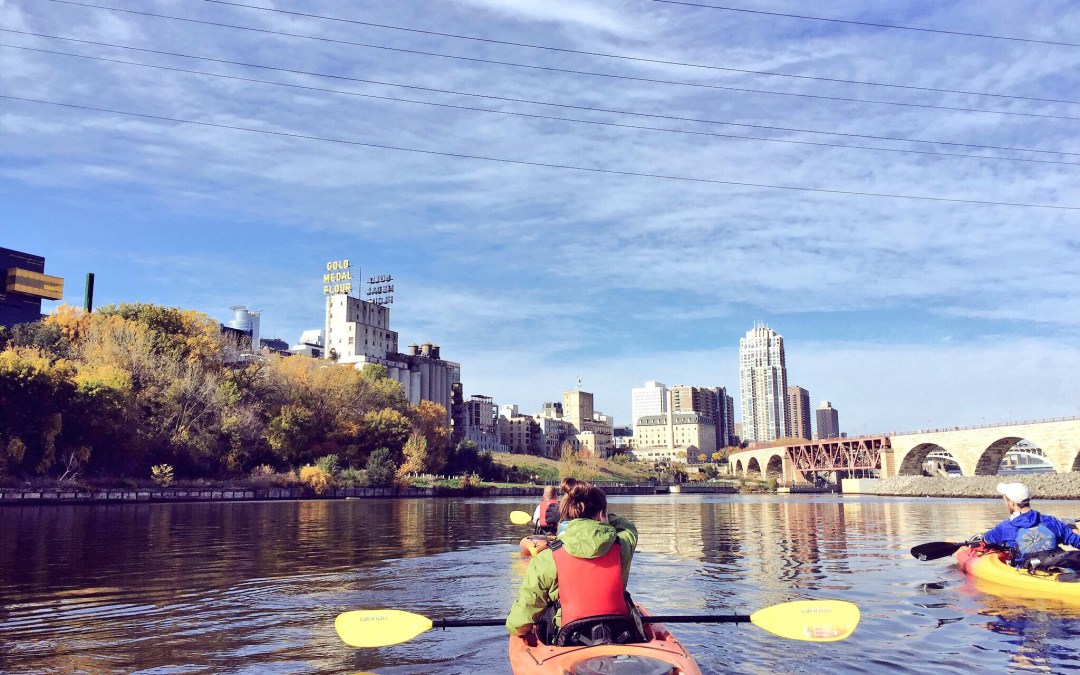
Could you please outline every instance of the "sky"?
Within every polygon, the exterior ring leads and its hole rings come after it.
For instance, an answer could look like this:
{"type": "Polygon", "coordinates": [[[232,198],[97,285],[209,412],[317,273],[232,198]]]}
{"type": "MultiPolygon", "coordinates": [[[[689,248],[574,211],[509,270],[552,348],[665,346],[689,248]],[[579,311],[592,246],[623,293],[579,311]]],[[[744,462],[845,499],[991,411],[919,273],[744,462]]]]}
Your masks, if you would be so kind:
{"type": "MultiPolygon", "coordinates": [[[[47,273],[66,278],[64,303],[81,304],[85,273],[96,273],[96,306],[137,301],[192,308],[226,322],[235,304],[262,311],[262,335],[296,342],[302,330],[323,326],[322,272],[327,261],[349,258],[364,276],[392,273],[396,283],[390,323],[404,345],[431,341],[462,366],[463,389],[533,413],[578,382],[618,424],[630,424],[630,389],[645,382],[728,387],[739,413],[738,343],[758,321],[784,336],[789,381],[837,407],[842,431],[861,434],[1080,415],[1080,44],[1080,23],[1080,5],[1068,0],[988,0],[978,3],[837,1],[813,9],[826,18],[952,31],[914,31],[641,0],[469,0],[356,3],[337,0],[78,0],[0,0],[0,97],[0,130],[0,246],[45,256],[47,273]]],[[[764,0],[727,6],[794,15],[810,11],[796,0],[764,0]]]]}

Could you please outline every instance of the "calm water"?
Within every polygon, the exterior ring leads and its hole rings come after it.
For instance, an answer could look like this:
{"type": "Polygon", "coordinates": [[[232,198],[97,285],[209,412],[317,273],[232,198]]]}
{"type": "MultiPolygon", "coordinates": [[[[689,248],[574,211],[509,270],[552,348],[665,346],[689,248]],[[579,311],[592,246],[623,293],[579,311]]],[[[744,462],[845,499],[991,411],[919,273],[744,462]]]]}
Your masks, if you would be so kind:
{"type": "MultiPolygon", "coordinates": [[[[0,508],[0,673],[506,673],[506,638],[502,629],[470,628],[428,632],[409,643],[376,650],[351,650],[340,643],[333,630],[334,616],[349,609],[395,607],[435,617],[488,618],[505,616],[527,564],[516,552],[522,529],[508,523],[509,510],[533,508],[531,502],[495,500],[411,500],[0,508]]],[[[1080,670],[1080,606],[1003,599],[983,593],[947,561],[917,562],[906,553],[912,545],[932,540],[956,540],[989,527],[1003,515],[997,500],[912,500],[824,496],[694,496],[612,498],[612,510],[635,520],[642,536],[630,579],[633,595],[656,613],[746,612],[791,599],[846,599],[861,606],[864,621],[844,643],[818,644],[784,641],[750,625],[673,625],[706,672],[987,672],[1080,670]]],[[[1041,502],[1049,513],[1080,516],[1080,502],[1041,502]]]]}

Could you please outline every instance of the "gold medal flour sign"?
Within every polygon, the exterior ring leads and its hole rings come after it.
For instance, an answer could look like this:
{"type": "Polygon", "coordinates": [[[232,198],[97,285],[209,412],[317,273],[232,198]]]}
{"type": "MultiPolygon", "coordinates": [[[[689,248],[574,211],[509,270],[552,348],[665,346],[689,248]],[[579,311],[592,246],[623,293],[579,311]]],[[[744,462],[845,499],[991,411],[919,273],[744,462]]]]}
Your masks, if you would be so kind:
{"type": "Polygon", "coordinates": [[[350,262],[347,258],[343,260],[327,262],[323,276],[323,284],[324,294],[328,295],[341,294],[351,294],[352,290],[352,279],[350,262]]]}

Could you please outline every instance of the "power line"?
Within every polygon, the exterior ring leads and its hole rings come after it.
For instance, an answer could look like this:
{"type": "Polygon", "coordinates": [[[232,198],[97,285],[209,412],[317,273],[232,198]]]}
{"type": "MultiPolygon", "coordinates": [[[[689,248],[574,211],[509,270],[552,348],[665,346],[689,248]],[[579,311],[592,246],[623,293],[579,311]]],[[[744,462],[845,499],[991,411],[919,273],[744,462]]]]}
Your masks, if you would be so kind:
{"type": "Polygon", "coordinates": [[[961,112],[1075,121],[1080,121],[1080,117],[1037,113],[915,103],[765,90],[721,85],[668,80],[595,72],[455,55],[301,34],[156,13],[97,5],[69,0],[49,0],[52,2],[108,11],[112,11],[238,30],[373,49],[471,62],[552,72],[661,84],[737,92],[822,100],[961,112]]]}
{"type": "Polygon", "coordinates": [[[845,149],[914,154],[989,161],[1037,163],[1072,166],[1080,166],[1080,162],[977,155],[908,149],[771,138],[667,128],[517,112],[412,99],[268,80],[117,59],[0,43],[0,47],[109,63],[141,67],[180,73],[327,93],[452,109],[572,123],[668,133],[739,140],[768,142],[845,149]]]}
{"type": "Polygon", "coordinates": [[[316,141],[435,156],[544,168],[705,184],[826,194],[844,196],[868,197],[976,205],[1048,209],[1068,211],[1080,211],[1080,206],[995,201],[892,193],[885,193],[731,181],[669,174],[639,172],[504,158],[423,149],[296,133],[185,119],[31,98],[0,94],[0,98],[25,102],[162,121],[261,134],[295,139],[316,141]]]}
{"type": "Polygon", "coordinates": [[[895,137],[834,131],[825,131],[735,122],[622,110],[492,95],[352,77],[214,58],[67,37],[0,28],[2,32],[127,50],[280,72],[375,85],[396,87],[413,90],[525,104],[666,120],[707,124],[776,131],[900,142],[933,144],[980,149],[1058,155],[1080,156],[1080,153],[1005,146],[998,146],[925,139],[895,137]]]}
{"type": "Polygon", "coordinates": [[[790,18],[892,29],[959,36],[1011,41],[1059,46],[1080,47],[1080,43],[1063,42],[1039,39],[976,33],[942,29],[934,29],[873,22],[840,19],[748,9],[691,2],[684,0],[653,0],[654,2],[734,12],[790,18]]]}
{"type": "Polygon", "coordinates": [[[662,65],[667,65],[748,74],[806,80],[931,92],[979,96],[1029,101],[1080,105],[1080,101],[1005,94],[899,84],[795,74],[771,71],[762,71],[688,62],[668,60],[574,49],[503,40],[392,25],[270,7],[264,7],[223,0],[202,0],[209,3],[300,17],[318,19],[368,27],[517,47],[662,65]]]}

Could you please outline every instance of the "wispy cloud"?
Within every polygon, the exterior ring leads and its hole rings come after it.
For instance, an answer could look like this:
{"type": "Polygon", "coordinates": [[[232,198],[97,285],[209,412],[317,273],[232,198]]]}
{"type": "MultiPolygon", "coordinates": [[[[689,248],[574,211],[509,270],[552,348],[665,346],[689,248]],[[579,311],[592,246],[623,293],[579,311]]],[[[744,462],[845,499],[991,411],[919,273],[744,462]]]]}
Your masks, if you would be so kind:
{"type": "MultiPolygon", "coordinates": [[[[430,340],[463,365],[467,387],[528,406],[559,395],[580,372],[599,395],[598,406],[628,419],[629,388],[651,378],[737,387],[735,351],[739,336],[757,319],[770,319],[793,346],[789,365],[815,397],[819,391],[871,427],[904,426],[911,395],[929,396],[941,424],[1001,413],[998,402],[958,395],[1000,380],[1042,379],[1036,360],[1008,358],[1009,347],[1037,336],[1032,352],[1073,364],[1080,302],[1080,229],[1076,212],[769,189],[750,184],[1034,204],[1078,205],[1077,166],[927,156],[662,133],[425,106],[105,63],[0,47],[0,92],[230,126],[462,155],[742,183],[722,185],[484,161],[5,101],[0,108],[0,225],[4,245],[45,253],[50,271],[75,278],[93,266],[105,297],[189,305],[220,315],[233,303],[258,307],[285,337],[323,322],[317,274],[327,259],[348,257],[398,276],[403,290],[392,312],[403,342],[430,340]],[[859,389],[863,382],[921,376],[937,382],[931,392],[884,386],[873,396],[859,389]]],[[[338,76],[334,79],[0,33],[0,42],[292,83],[502,110],[697,131],[983,155],[1080,161],[1075,121],[848,102],[569,74],[558,69],[795,93],[1080,117],[1080,105],[770,77],[463,41],[215,5],[159,0],[121,6],[336,40],[308,40],[27,0],[0,0],[0,27],[338,76]],[[638,112],[652,118],[415,90],[340,78],[355,78],[491,96],[638,112]],[[349,45],[342,41],[544,66],[528,69],[349,45]],[[948,143],[1039,149],[1074,155],[979,149],[948,143]],[[754,129],[670,117],[773,127],[754,129]]],[[[311,0],[302,10],[364,21],[576,49],[746,69],[1078,101],[1080,50],[855,27],[641,3],[474,1],[357,6],[332,0],[311,0]]],[[[1080,25],[1080,9],[1068,1],[874,7],[848,0],[830,6],[830,15],[1068,40],[1080,25]]],[[[1030,408],[1032,417],[1069,410],[1075,393],[1047,381],[1030,408]]]]}

